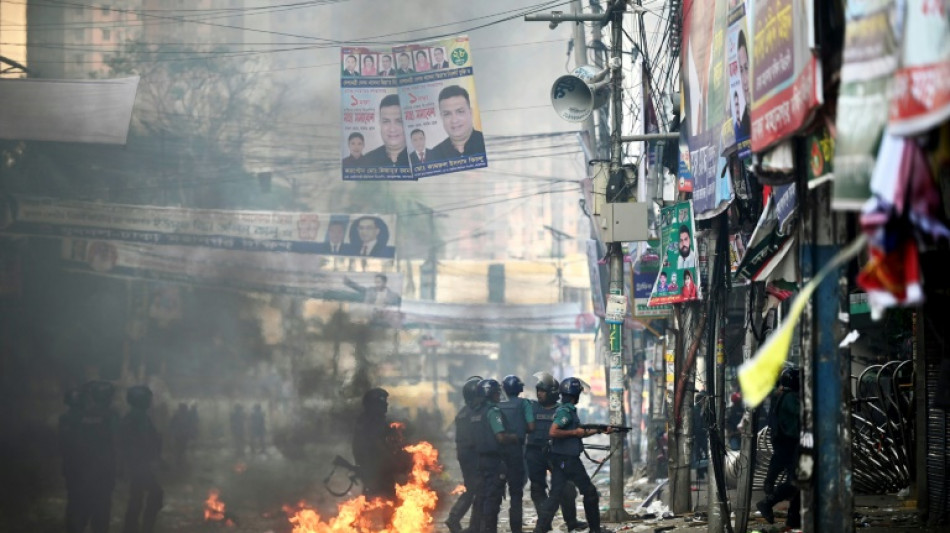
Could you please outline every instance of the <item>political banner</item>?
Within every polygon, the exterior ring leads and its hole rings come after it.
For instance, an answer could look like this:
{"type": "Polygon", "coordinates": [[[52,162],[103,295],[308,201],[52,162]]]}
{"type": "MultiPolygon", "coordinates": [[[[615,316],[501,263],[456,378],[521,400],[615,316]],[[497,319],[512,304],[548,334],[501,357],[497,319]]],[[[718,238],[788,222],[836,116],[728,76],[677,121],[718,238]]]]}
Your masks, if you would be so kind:
{"type": "Polygon", "coordinates": [[[649,301],[661,269],[662,264],[659,252],[660,248],[660,239],[654,239],[636,243],[637,249],[632,275],[633,298],[634,304],[633,317],[638,318],[660,318],[669,316],[672,312],[672,305],[661,305],[650,308],[649,301]]]}
{"type": "Polygon", "coordinates": [[[894,87],[890,100],[889,129],[890,134],[904,136],[921,134],[935,127],[950,117],[950,20],[947,15],[950,10],[950,0],[906,0],[906,15],[899,69],[895,74],[894,87]]]}
{"type": "Polygon", "coordinates": [[[732,1],[729,6],[726,51],[727,79],[731,122],[734,133],[734,143],[732,147],[726,146],[724,152],[729,153],[735,151],[740,159],[751,156],[751,118],[750,59],[748,42],[749,36],[745,3],[732,1]]]}
{"type": "Polygon", "coordinates": [[[813,112],[822,102],[822,79],[818,60],[812,49],[814,45],[814,6],[812,0],[756,0],[753,5],[751,53],[752,52],[752,120],[751,147],[753,152],[760,152],[791,136],[806,125],[813,112]]]}
{"type": "Polygon", "coordinates": [[[697,269],[698,265],[692,204],[688,201],[675,204],[661,209],[661,239],[660,258],[662,262],[657,279],[650,295],[649,306],[653,307],[664,304],[680,303],[700,299],[700,276],[697,269]]]}
{"type": "Polygon", "coordinates": [[[899,29],[896,18],[895,0],[862,0],[848,2],[845,13],[846,24],[840,87],[837,106],[836,135],[834,152],[835,168],[833,186],[832,209],[858,211],[871,196],[870,179],[876,160],[877,151],[883,137],[888,118],[888,110],[893,74],[897,68],[899,56],[899,29]]]}
{"type": "Polygon", "coordinates": [[[208,287],[285,294],[313,298],[361,303],[381,308],[398,307],[401,303],[402,274],[323,270],[321,262],[306,254],[262,254],[254,252],[180,246],[162,246],[123,242],[67,238],[62,240],[61,258],[67,269],[101,275],[182,283],[208,287]]]}
{"type": "Polygon", "coordinates": [[[0,224],[0,234],[14,234],[47,237],[65,237],[238,250],[258,252],[279,252],[360,257],[394,258],[396,248],[389,243],[395,241],[396,216],[392,215],[331,214],[259,211],[236,211],[85,202],[16,195],[5,198],[10,202],[5,224],[0,224]]]}
{"type": "Polygon", "coordinates": [[[678,181],[680,192],[692,192],[696,217],[701,218],[712,216],[724,209],[733,196],[724,153],[728,153],[736,144],[735,131],[730,111],[734,104],[730,103],[727,49],[723,36],[726,31],[730,0],[685,0],[684,5],[684,21],[681,71],[683,75],[682,105],[684,119],[680,126],[680,163],[678,181]]]}
{"type": "Polygon", "coordinates": [[[445,39],[394,46],[360,47],[342,47],[341,52],[341,77],[343,116],[343,158],[341,163],[343,180],[414,180],[424,177],[486,167],[487,159],[475,87],[470,44],[467,35],[445,39]]]}

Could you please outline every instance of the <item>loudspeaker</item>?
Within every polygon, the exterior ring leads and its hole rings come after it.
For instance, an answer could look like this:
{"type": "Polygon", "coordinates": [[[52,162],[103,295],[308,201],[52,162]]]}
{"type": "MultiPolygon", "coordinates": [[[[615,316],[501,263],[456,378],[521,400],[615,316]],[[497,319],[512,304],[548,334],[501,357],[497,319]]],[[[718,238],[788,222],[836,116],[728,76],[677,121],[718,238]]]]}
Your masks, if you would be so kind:
{"type": "Polygon", "coordinates": [[[551,93],[552,106],[561,118],[573,122],[581,122],[587,119],[593,111],[606,103],[610,93],[609,80],[604,80],[609,70],[598,71],[590,66],[583,66],[575,68],[571,74],[559,77],[552,86],[551,93]]]}

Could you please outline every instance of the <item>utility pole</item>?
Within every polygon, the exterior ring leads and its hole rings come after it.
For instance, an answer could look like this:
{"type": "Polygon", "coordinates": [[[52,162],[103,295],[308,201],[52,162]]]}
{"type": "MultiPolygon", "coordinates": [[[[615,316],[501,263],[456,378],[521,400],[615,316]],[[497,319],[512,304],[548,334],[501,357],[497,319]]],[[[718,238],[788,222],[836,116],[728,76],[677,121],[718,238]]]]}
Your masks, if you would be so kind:
{"type": "MultiPolygon", "coordinates": [[[[802,490],[802,530],[807,531],[839,531],[845,533],[855,531],[852,518],[853,496],[850,484],[851,474],[850,390],[850,357],[843,357],[837,341],[842,337],[838,317],[841,300],[839,296],[841,277],[835,269],[821,282],[813,295],[802,321],[802,451],[798,469],[806,488],[802,490]]],[[[803,211],[802,279],[809,280],[837,254],[843,225],[839,225],[830,207],[830,187],[825,186],[809,191],[802,185],[807,179],[803,176],[808,160],[804,142],[796,138],[795,165],[800,202],[803,211]]]]}
{"type": "MultiPolygon", "coordinates": [[[[574,22],[573,31],[573,35],[575,67],[580,67],[588,64],[588,54],[586,40],[585,29],[582,22],[574,22]]],[[[599,149],[598,137],[594,125],[593,114],[583,121],[583,129],[587,132],[588,140],[587,140],[590,153],[597,154],[599,149]]],[[[582,13],[582,7],[581,0],[572,0],[572,15],[576,17],[582,13]]]]}

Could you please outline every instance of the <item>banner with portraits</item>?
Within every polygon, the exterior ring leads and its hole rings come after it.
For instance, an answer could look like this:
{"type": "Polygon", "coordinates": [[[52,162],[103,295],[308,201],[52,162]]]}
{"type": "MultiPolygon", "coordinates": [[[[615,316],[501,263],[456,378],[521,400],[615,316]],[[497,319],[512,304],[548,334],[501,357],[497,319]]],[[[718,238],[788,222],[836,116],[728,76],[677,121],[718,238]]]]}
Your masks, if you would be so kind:
{"type": "Polygon", "coordinates": [[[889,134],[905,136],[922,134],[950,118],[950,20],[948,16],[950,0],[906,0],[906,17],[904,21],[903,40],[900,56],[900,66],[895,75],[893,92],[890,99],[889,134]]]}
{"type": "Polygon", "coordinates": [[[371,305],[374,309],[398,308],[402,299],[402,275],[397,273],[352,272],[325,270],[321,262],[306,254],[265,254],[243,251],[156,245],[124,242],[66,238],[62,240],[61,258],[66,268],[75,271],[114,277],[174,282],[213,288],[275,293],[371,305]]]}
{"type": "Polygon", "coordinates": [[[696,217],[714,216],[728,205],[733,196],[729,171],[724,155],[733,152],[736,146],[736,128],[733,121],[735,99],[730,91],[730,68],[739,73],[738,59],[729,63],[731,58],[725,36],[729,21],[730,7],[737,9],[735,0],[684,0],[682,59],[681,67],[683,88],[681,92],[683,115],[680,127],[680,161],[678,181],[680,192],[692,192],[696,217]]]}
{"type": "Polygon", "coordinates": [[[692,203],[687,201],[661,208],[660,223],[661,231],[660,264],[659,273],[653,287],[648,306],[654,307],[665,304],[680,303],[699,299],[701,295],[700,289],[701,277],[698,269],[699,263],[696,245],[692,203]]]}
{"type": "Polygon", "coordinates": [[[414,180],[424,177],[487,167],[487,158],[475,86],[470,45],[467,35],[444,39],[392,46],[350,46],[341,48],[342,138],[342,176],[344,180],[414,180]]]}
{"type": "Polygon", "coordinates": [[[0,234],[29,235],[45,237],[64,237],[237,250],[256,252],[281,252],[358,257],[395,258],[396,215],[329,214],[263,211],[241,211],[98,203],[16,195],[3,197],[4,216],[0,218],[0,234]]]}

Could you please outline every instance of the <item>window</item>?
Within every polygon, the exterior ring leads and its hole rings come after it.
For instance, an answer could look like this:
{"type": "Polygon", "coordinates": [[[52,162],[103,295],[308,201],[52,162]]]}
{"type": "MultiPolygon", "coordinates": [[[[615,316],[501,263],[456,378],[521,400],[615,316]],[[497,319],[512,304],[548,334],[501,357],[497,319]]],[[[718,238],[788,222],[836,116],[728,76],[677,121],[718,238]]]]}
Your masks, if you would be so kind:
{"type": "Polygon", "coordinates": [[[102,28],[101,30],[102,36],[102,40],[106,41],[110,41],[111,39],[111,30],[106,28],[102,28]]]}

